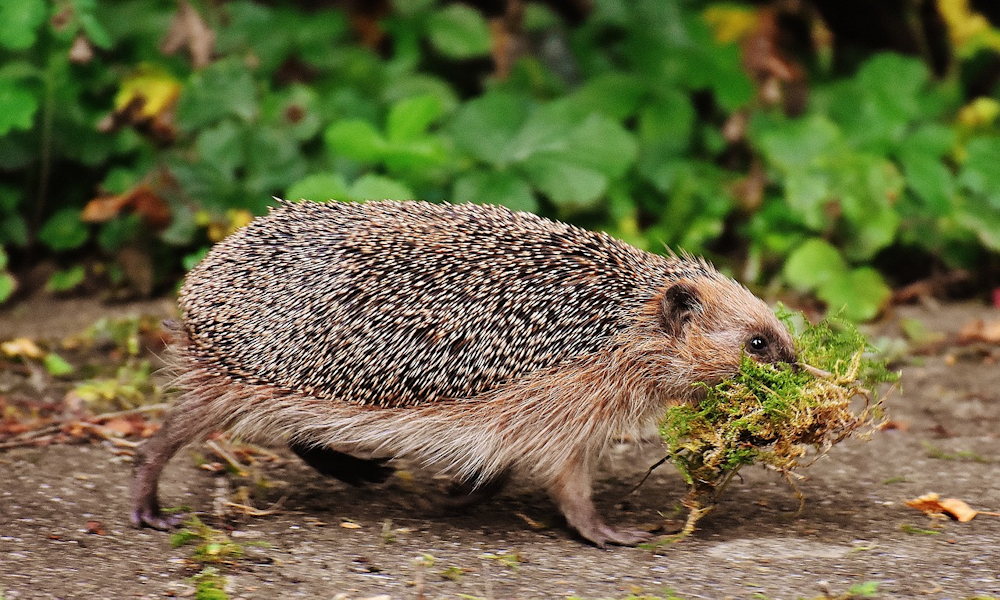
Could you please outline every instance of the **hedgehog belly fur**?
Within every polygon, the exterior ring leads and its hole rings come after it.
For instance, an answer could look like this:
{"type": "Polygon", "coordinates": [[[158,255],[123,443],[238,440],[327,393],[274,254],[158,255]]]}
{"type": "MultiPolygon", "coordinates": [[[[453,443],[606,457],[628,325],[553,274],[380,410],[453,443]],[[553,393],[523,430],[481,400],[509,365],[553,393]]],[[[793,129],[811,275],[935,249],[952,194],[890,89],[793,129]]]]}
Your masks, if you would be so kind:
{"type": "Polygon", "coordinates": [[[172,409],[180,429],[190,431],[223,426],[238,437],[272,442],[279,438],[304,444],[415,459],[424,466],[475,483],[515,468],[546,484],[559,476],[566,463],[602,453],[610,442],[622,435],[635,435],[661,415],[663,400],[652,397],[670,388],[670,381],[658,381],[647,373],[629,372],[623,365],[643,364],[620,349],[641,349],[635,344],[590,357],[574,364],[538,372],[473,398],[422,405],[390,408],[340,402],[232,378],[186,352],[190,342],[182,332],[174,348],[175,387],[182,390],[172,409]]]}

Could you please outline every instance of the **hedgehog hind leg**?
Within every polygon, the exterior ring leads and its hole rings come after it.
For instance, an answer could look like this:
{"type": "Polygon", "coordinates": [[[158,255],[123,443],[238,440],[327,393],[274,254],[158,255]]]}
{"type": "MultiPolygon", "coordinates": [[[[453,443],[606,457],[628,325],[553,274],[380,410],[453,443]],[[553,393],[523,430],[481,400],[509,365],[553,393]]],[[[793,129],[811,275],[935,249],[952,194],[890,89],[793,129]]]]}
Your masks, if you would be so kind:
{"type": "Polygon", "coordinates": [[[137,449],[134,463],[133,476],[130,489],[131,495],[130,522],[137,527],[147,526],[162,530],[170,529],[181,522],[183,516],[163,514],[158,497],[158,482],[164,468],[169,461],[179,450],[217,425],[211,421],[207,403],[182,398],[173,407],[159,431],[137,449]]]}
{"type": "Polygon", "coordinates": [[[382,483],[395,473],[395,469],[385,464],[390,458],[363,459],[326,447],[302,443],[290,442],[289,448],[306,463],[324,476],[332,477],[354,486],[361,486],[367,483],[382,483]]]}
{"type": "Polygon", "coordinates": [[[461,510],[470,508],[490,500],[505,488],[510,478],[510,473],[507,469],[491,476],[481,476],[475,477],[470,480],[459,480],[452,483],[447,490],[444,504],[447,509],[461,510]]]}
{"type": "Polygon", "coordinates": [[[592,474],[589,461],[578,457],[570,460],[549,486],[549,492],[570,526],[582,537],[603,549],[608,543],[629,546],[648,540],[652,537],[650,533],[639,530],[624,530],[615,528],[607,524],[597,511],[592,498],[592,474]]]}

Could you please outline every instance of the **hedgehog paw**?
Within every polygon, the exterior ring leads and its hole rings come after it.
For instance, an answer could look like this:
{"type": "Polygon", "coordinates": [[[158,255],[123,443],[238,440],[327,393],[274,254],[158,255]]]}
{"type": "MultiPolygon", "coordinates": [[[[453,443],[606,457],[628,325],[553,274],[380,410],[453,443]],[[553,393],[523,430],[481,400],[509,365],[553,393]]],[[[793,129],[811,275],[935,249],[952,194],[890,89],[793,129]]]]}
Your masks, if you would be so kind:
{"type": "Polygon", "coordinates": [[[183,516],[178,514],[164,515],[158,506],[150,504],[142,504],[134,507],[130,514],[130,520],[133,526],[140,528],[147,527],[163,531],[171,529],[179,525],[183,520],[183,516]]]}
{"type": "Polygon", "coordinates": [[[578,527],[577,530],[580,535],[600,548],[605,548],[609,543],[624,546],[632,546],[642,542],[647,541],[652,538],[652,534],[646,531],[626,529],[617,529],[601,522],[596,522],[587,527],[578,527]]]}

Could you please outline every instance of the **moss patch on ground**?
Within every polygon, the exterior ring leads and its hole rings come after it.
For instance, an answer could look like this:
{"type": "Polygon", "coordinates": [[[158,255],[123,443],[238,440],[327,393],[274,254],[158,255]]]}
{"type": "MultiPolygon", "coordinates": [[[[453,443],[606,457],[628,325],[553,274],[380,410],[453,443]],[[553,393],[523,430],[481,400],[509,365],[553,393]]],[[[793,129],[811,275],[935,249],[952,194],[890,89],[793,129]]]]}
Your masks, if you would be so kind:
{"type": "Polygon", "coordinates": [[[799,359],[797,364],[762,364],[744,355],[737,376],[706,389],[704,399],[697,403],[670,407],[661,423],[660,432],[669,452],[669,457],[689,484],[689,491],[683,502],[690,512],[680,538],[693,531],[695,522],[712,510],[726,485],[743,466],[759,464],[784,474],[793,487],[796,469],[811,463],[837,443],[853,435],[872,431],[883,418],[882,404],[875,391],[879,384],[898,379],[873,353],[872,347],[853,324],[834,317],[812,325],[800,315],[779,309],[778,315],[793,334],[799,359]]]}

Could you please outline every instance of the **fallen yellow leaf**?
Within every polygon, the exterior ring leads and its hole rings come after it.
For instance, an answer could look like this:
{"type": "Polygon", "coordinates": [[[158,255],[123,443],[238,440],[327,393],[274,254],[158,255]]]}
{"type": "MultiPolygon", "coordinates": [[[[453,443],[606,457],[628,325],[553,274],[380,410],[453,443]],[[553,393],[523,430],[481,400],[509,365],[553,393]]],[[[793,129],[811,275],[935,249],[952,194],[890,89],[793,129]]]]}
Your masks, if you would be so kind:
{"type": "Polygon", "coordinates": [[[9,357],[18,357],[36,359],[40,359],[46,354],[32,339],[21,337],[0,344],[0,350],[9,357]]]}
{"type": "Polygon", "coordinates": [[[137,71],[130,75],[123,81],[120,89],[114,100],[115,111],[120,113],[125,111],[128,107],[137,105],[137,115],[144,118],[151,119],[159,117],[168,109],[172,108],[180,93],[181,85],[173,76],[163,69],[155,66],[142,64],[137,71]]]}
{"type": "Polygon", "coordinates": [[[940,505],[943,509],[945,513],[954,518],[960,522],[967,522],[975,518],[978,512],[970,507],[968,504],[961,500],[952,498],[945,498],[940,501],[940,505]]]}

